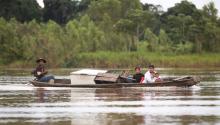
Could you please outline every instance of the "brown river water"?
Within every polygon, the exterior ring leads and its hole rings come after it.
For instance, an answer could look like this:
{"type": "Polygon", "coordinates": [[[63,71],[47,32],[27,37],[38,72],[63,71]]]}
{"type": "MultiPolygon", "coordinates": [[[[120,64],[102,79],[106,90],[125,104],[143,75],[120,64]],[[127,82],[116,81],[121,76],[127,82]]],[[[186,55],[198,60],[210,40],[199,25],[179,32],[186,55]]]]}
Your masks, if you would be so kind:
{"type": "MultiPolygon", "coordinates": [[[[0,125],[161,125],[192,125],[196,124],[203,125],[220,125],[220,69],[158,69],[162,77],[171,76],[184,76],[188,75],[193,76],[200,76],[202,81],[198,85],[188,88],[169,87],[139,88],[96,89],[68,88],[41,88],[35,87],[28,83],[28,81],[34,78],[29,75],[29,70],[20,70],[13,69],[9,70],[0,70],[0,125]]],[[[52,71],[58,78],[67,78],[71,69],[61,69],[52,71]]]]}

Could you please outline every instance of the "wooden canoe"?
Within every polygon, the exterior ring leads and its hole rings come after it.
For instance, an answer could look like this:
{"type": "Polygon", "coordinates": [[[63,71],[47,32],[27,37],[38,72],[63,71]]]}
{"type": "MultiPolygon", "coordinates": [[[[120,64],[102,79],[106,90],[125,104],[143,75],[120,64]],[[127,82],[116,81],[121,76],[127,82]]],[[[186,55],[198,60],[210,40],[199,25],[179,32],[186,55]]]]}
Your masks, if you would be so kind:
{"type": "Polygon", "coordinates": [[[182,78],[174,79],[167,81],[151,83],[142,84],[138,83],[117,83],[99,84],[81,84],[83,85],[77,84],[71,84],[71,81],[68,79],[56,79],[54,84],[46,83],[47,82],[30,81],[31,84],[37,87],[64,87],[81,88],[113,88],[130,87],[167,87],[171,86],[182,87],[189,87],[198,84],[200,81],[200,79],[196,77],[184,77],[182,78]]]}

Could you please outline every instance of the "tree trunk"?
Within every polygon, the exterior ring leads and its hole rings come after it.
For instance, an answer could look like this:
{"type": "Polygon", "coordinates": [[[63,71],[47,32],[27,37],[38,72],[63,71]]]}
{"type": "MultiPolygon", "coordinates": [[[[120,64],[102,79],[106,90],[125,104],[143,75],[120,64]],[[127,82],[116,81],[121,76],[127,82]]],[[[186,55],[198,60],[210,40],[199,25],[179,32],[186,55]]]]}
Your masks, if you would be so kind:
{"type": "Polygon", "coordinates": [[[201,53],[202,51],[202,44],[199,38],[201,36],[197,35],[196,35],[195,39],[196,45],[195,49],[196,47],[196,53],[201,53]]]}

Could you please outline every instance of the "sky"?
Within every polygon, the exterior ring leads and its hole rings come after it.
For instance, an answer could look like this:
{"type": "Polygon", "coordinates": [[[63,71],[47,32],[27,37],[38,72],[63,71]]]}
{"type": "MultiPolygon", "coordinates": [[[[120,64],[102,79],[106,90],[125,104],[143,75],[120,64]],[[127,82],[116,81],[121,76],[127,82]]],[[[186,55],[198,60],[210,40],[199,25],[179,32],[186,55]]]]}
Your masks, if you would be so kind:
{"type": "Polygon", "coordinates": [[[38,4],[42,7],[44,7],[43,0],[37,0],[38,4]]]}
{"type": "MultiPolygon", "coordinates": [[[[183,0],[139,0],[143,3],[149,3],[157,5],[161,5],[164,11],[165,11],[169,8],[174,6],[176,2],[177,3],[178,3],[182,1],[183,0]]],[[[195,4],[197,8],[201,9],[205,4],[207,4],[212,1],[215,3],[217,9],[220,10],[220,0],[187,0],[195,4]]],[[[40,6],[42,7],[44,6],[43,4],[43,0],[37,0],[40,6]]],[[[218,15],[220,18],[220,13],[218,10],[218,15]]]]}
{"type": "MultiPolygon", "coordinates": [[[[139,0],[143,3],[150,3],[156,5],[161,5],[163,10],[165,11],[169,8],[172,7],[177,3],[181,2],[183,0],[139,0]]],[[[212,1],[214,2],[217,9],[220,10],[220,0],[187,0],[195,4],[198,9],[202,9],[202,7],[212,1]]],[[[220,16],[220,12],[218,10],[218,16],[220,16]]]]}

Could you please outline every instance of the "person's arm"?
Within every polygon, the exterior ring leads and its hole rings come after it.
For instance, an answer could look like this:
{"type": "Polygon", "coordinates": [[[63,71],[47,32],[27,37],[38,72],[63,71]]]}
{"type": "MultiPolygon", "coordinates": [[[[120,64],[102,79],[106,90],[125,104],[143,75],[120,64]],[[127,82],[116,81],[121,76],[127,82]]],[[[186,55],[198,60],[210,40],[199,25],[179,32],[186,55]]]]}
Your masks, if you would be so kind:
{"type": "Polygon", "coordinates": [[[143,79],[141,82],[142,83],[146,83],[145,77],[145,73],[143,79]]]}
{"type": "Polygon", "coordinates": [[[133,77],[134,80],[136,78],[136,74],[134,74],[133,77]]]}
{"type": "Polygon", "coordinates": [[[49,72],[45,70],[44,67],[37,67],[35,70],[34,76],[37,77],[42,77],[48,73],[49,72]]]}
{"type": "Polygon", "coordinates": [[[48,72],[49,71],[45,71],[40,74],[42,75],[46,75],[48,72]]]}
{"type": "Polygon", "coordinates": [[[30,73],[36,77],[38,77],[37,72],[37,70],[35,69],[30,73]]]}
{"type": "Polygon", "coordinates": [[[140,83],[144,83],[144,76],[142,76],[141,79],[140,83]]]}
{"type": "Polygon", "coordinates": [[[48,73],[48,71],[42,71],[44,72],[39,72],[41,73],[37,75],[40,77],[42,77],[48,73]]]}

